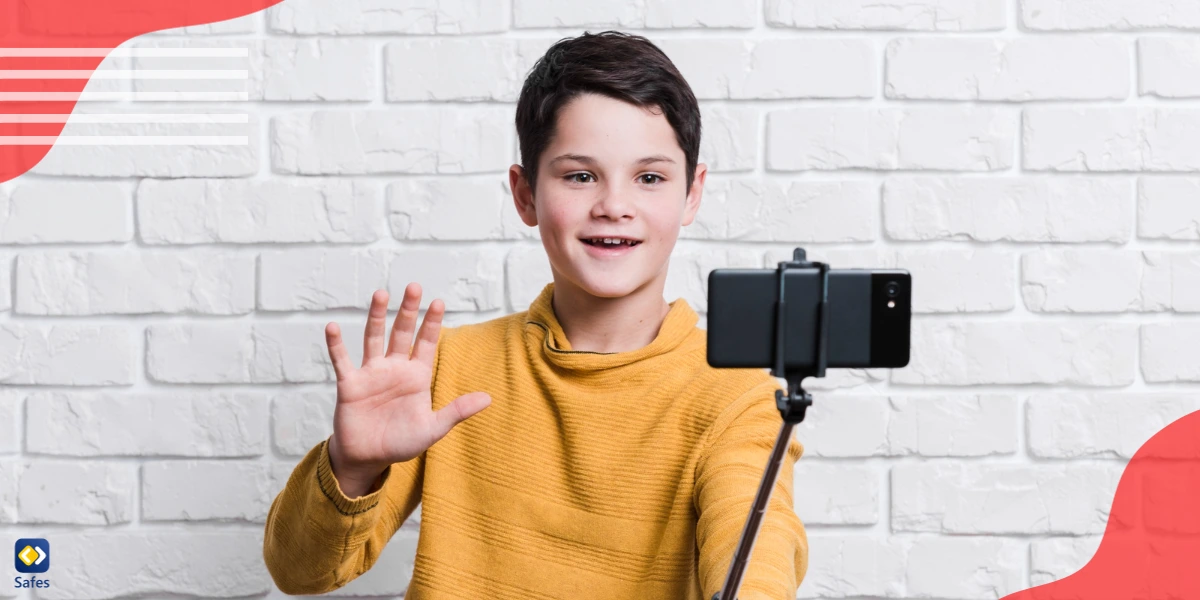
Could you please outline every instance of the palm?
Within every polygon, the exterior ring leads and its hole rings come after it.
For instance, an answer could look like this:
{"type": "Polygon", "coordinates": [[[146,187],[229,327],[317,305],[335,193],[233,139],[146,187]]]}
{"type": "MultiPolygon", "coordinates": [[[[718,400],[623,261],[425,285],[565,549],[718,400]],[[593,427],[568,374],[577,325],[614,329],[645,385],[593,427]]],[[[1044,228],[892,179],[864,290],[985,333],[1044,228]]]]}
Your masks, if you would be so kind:
{"type": "Polygon", "coordinates": [[[443,437],[453,426],[487,406],[489,399],[482,391],[464,395],[437,412],[432,410],[431,384],[433,359],[438,339],[444,307],[436,300],[430,305],[414,345],[410,349],[420,298],[420,287],[413,284],[407,288],[385,352],[384,346],[387,292],[378,292],[373,296],[364,338],[364,359],[361,367],[353,368],[335,326],[326,330],[330,354],[337,376],[337,403],[334,415],[334,432],[330,442],[341,466],[381,469],[391,463],[409,460],[419,455],[443,437]]]}

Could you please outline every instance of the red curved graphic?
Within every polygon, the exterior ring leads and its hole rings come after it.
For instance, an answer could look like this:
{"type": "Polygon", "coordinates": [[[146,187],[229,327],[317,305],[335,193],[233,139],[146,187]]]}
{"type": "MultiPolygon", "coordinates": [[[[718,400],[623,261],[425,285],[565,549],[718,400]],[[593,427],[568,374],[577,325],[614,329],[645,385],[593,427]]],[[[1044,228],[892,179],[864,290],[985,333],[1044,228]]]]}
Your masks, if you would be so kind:
{"type": "Polygon", "coordinates": [[[1095,555],[1081,570],[1057,581],[1007,596],[1002,600],[1167,600],[1200,599],[1200,410],[1173,422],[1142,445],[1127,465],[1118,484],[1107,526],[1095,555]]]}
{"type": "Polygon", "coordinates": [[[27,172],[44,157],[63,128],[90,76],[110,51],[133,37],[164,29],[217,22],[257,12],[276,4],[278,0],[0,0],[0,183],[27,172]],[[81,71],[70,79],[29,77],[31,71],[65,71],[81,71]],[[24,136],[37,136],[44,139],[32,139],[24,136]]]}

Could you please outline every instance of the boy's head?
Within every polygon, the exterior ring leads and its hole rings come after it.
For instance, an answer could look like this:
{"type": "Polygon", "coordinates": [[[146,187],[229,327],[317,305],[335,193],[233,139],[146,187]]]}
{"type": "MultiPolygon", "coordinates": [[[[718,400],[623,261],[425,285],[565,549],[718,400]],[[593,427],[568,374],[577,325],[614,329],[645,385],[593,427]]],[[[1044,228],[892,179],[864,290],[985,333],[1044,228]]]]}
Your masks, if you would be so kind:
{"type": "Polygon", "coordinates": [[[516,121],[522,164],[510,167],[510,185],[518,211],[526,225],[538,226],[555,276],[556,288],[570,286],[599,297],[622,297],[640,289],[655,290],[661,298],[669,257],[682,227],[691,223],[699,206],[707,166],[698,163],[701,128],[698,104],[688,84],[666,55],[644,37],[609,31],[560,40],[535,64],[524,83],[517,106],[516,121]],[[625,237],[639,242],[613,251],[592,245],[590,238],[625,237]]]}

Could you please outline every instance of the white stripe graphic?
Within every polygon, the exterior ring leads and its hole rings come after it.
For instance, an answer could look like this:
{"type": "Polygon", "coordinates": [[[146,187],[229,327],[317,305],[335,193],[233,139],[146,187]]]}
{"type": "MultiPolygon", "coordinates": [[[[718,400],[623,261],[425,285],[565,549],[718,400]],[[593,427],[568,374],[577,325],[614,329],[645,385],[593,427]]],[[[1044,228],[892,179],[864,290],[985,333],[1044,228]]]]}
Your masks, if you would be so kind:
{"type": "Polygon", "coordinates": [[[0,48],[0,57],[101,57],[108,56],[131,57],[248,57],[248,48],[0,48]]]}
{"type": "Polygon", "coordinates": [[[93,71],[85,70],[0,70],[0,79],[165,79],[248,79],[248,70],[188,70],[166,69],[153,70],[145,69],[97,69],[93,71]]]}
{"type": "Polygon", "coordinates": [[[0,92],[0,101],[29,102],[56,101],[108,101],[119,100],[142,101],[247,101],[249,96],[248,92],[0,92]]]}
{"type": "Polygon", "coordinates": [[[129,113],[121,114],[75,113],[73,114],[0,114],[0,123],[143,123],[249,123],[248,114],[222,113],[177,114],[163,113],[129,113]]]}
{"type": "Polygon", "coordinates": [[[248,145],[248,136],[56,136],[0,136],[0,146],[9,145],[63,145],[86,146],[132,146],[155,145],[180,146],[209,145],[248,145]]]}

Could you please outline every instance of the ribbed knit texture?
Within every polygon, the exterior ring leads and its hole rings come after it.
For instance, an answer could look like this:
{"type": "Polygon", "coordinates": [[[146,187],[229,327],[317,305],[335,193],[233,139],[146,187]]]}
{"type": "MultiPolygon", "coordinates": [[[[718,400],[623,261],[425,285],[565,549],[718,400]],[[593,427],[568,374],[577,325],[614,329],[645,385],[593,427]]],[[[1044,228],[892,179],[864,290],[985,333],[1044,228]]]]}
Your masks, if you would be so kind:
{"type": "MultiPolygon", "coordinates": [[[[553,312],[551,282],[527,310],[482,323],[443,328],[434,367],[433,403],[436,410],[462,394],[481,390],[491,395],[491,407],[462,423],[418,458],[389,466],[379,490],[353,500],[342,493],[330,469],[326,439],[305,455],[271,506],[265,528],[264,559],[277,585],[286,593],[323,593],[340,587],[372,567],[387,541],[420,503],[421,527],[408,600],[477,599],[708,599],[721,587],[781,421],[772,397],[779,384],[763,369],[711,369],[705,359],[706,333],[696,326],[698,316],[683,298],[674,301],[653,343],[632,352],[602,353],[572,350],[553,312]]],[[[808,548],[804,527],[793,511],[792,468],[804,448],[792,440],[739,596],[740,600],[792,600],[807,568],[808,548]]]]}

